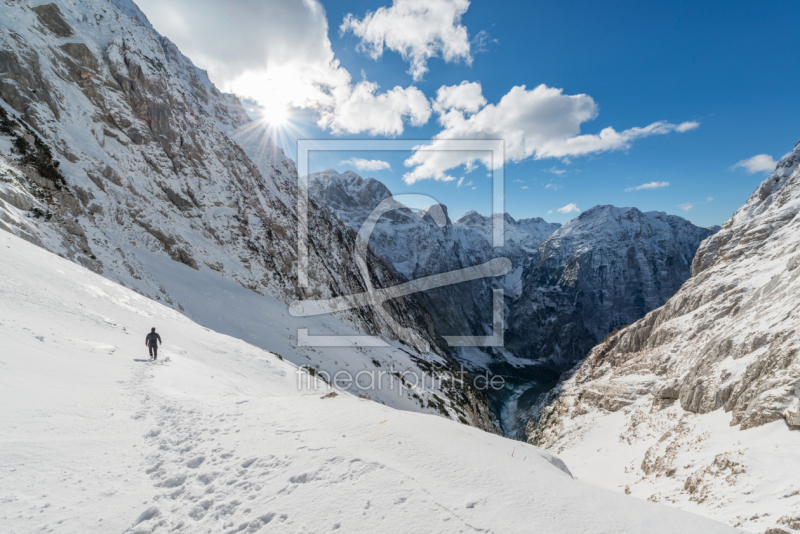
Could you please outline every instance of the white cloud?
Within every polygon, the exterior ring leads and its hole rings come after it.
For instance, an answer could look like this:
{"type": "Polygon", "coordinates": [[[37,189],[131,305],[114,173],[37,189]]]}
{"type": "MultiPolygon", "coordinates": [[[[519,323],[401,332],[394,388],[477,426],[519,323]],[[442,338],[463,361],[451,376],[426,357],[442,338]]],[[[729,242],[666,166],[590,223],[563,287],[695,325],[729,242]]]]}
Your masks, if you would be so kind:
{"type": "Polygon", "coordinates": [[[469,6],[469,0],[394,0],[391,7],[382,7],[373,12],[369,12],[360,20],[352,14],[346,15],[340,29],[341,33],[351,32],[360,38],[359,49],[376,60],[381,57],[385,47],[400,54],[410,64],[409,72],[415,80],[420,80],[428,70],[427,61],[433,57],[441,57],[447,62],[462,60],[471,64],[470,43],[466,27],[460,24],[462,15],[466,12],[469,6]]]}
{"type": "Polygon", "coordinates": [[[552,214],[554,210],[549,210],[546,215],[548,215],[552,214]]]}
{"type": "Polygon", "coordinates": [[[563,214],[567,214],[575,212],[579,212],[581,211],[574,203],[570,203],[570,204],[556,210],[558,212],[563,214]]]}
{"type": "Polygon", "coordinates": [[[452,109],[473,113],[478,112],[487,102],[482,93],[481,83],[464,81],[460,84],[451,86],[442,86],[438,89],[436,98],[433,105],[433,109],[438,113],[442,113],[452,109]]]}
{"type": "Polygon", "coordinates": [[[333,52],[328,35],[328,23],[325,9],[318,0],[233,0],[226,2],[215,0],[136,0],[138,4],[157,29],[172,40],[196,65],[207,70],[210,78],[220,89],[257,100],[260,112],[266,117],[285,115],[286,109],[292,107],[313,109],[320,113],[318,125],[342,133],[368,133],[374,135],[396,135],[403,132],[404,120],[416,125],[424,124],[430,116],[430,106],[422,92],[414,87],[403,88],[397,87],[380,94],[376,84],[365,81],[354,85],[350,73],[340,65],[333,52]]]}
{"type": "Polygon", "coordinates": [[[335,133],[346,133],[351,134],[366,132],[372,135],[397,135],[403,132],[405,120],[416,126],[421,126],[427,122],[431,114],[431,107],[423,92],[413,86],[404,89],[398,86],[384,93],[377,93],[378,85],[364,80],[356,85],[334,91],[335,105],[331,108],[322,111],[318,124],[322,129],[329,128],[335,133]]]}
{"type": "Polygon", "coordinates": [[[557,184],[551,183],[549,183],[545,185],[545,189],[550,189],[557,190],[561,188],[562,188],[562,186],[557,184]]]}
{"type": "Polygon", "coordinates": [[[707,202],[711,202],[715,199],[712,197],[707,197],[707,202]]]}
{"type": "Polygon", "coordinates": [[[693,203],[685,203],[678,205],[678,209],[679,208],[684,211],[691,211],[693,208],[695,204],[693,203]]]}
{"type": "Polygon", "coordinates": [[[547,172],[558,175],[562,175],[566,173],[566,169],[558,169],[557,167],[553,166],[552,168],[548,169],[542,169],[543,172],[547,172]]]}
{"type": "Polygon", "coordinates": [[[387,169],[392,169],[388,162],[380,160],[369,160],[355,157],[348,160],[340,161],[339,166],[347,165],[351,166],[361,171],[375,171],[387,169]]]}
{"type": "Polygon", "coordinates": [[[521,189],[529,189],[529,186],[525,185],[526,186],[522,186],[521,189]]]}
{"type": "Polygon", "coordinates": [[[753,174],[761,172],[766,173],[770,173],[775,170],[777,163],[770,155],[764,154],[759,154],[748,159],[742,160],[737,163],[732,167],[733,169],[740,168],[744,168],[749,174],[753,174]]]}
{"type": "Polygon", "coordinates": [[[348,84],[351,76],[336,62],[328,37],[328,25],[324,7],[317,1],[278,0],[267,2],[256,0],[238,0],[234,2],[220,2],[216,0],[136,0],[139,6],[158,30],[176,43],[182,51],[200,67],[208,70],[210,78],[224,90],[230,90],[253,97],[263,104],[268,104],[272,98],[297,105],[322,102],[328,98],[320,86],[348,84]]]}
{"type": "MultiPolygon", "coordinates": [[[[580,134],[581,125],[596,118],[598,114],[598,106],[589,95],[566,95],[559,89],[540,85],[530,91],[523,86],[514,87],[496,104],[488,104],[478,112],[468,116],[456,109],[440,115],[439,121],[444,128],[434,139],[504,139],[506,159],[516,162],[531,158],[535,159],[572,157],[628,148],[634,140],[649,136],[692,130],[700,125],[696,122],[674,124],[663,121],[656,122],[644,127],[636,127],[617,132],[613,127],[604,128],[599,134],[580,134]]],[[[464,165],[476,165],[478,161],[488,168],[492,164],[490,156],[485,153],[436,151],[437,140],[428,145],[435,150],[416,151],[405,163],[412,170],[404,175],[404,181],[409,184],[425,179],[442,179],[449,170],[464,165]]]]}
{"type": "Polygon", "coordinates": [[[686,121],[675,126],[675,131],[682,133],[693,130],[699,127],[700,123],[696,121],[686,121]]]}
{"type": "Polygon", "coordinates": [[[468,183],[464,184],[463,183],[465,177],[461,177],[458,181],[457,183],[457,187],[461,187],[463,185],[467,186],[471,186],[473,183],[473,181],[469,181],[468,183]]]}
{"type": "Polygon", "coordinates": [[[481,30],[471,39],[472,49],[474,53],[480,53],[488,51],[490,44],[494,44],[499,43],[497,39],[491,37],[491,35],[486,30],[481,30]]]}
{"type": "Polygon", "coordinates": [[[658,182],[654,181],[654,182],[647,183],[632,187],[627,188],[623,191],[630,192],[643,190],[661,188],[670,186],[670,182],[666,181],[658,182]]]}

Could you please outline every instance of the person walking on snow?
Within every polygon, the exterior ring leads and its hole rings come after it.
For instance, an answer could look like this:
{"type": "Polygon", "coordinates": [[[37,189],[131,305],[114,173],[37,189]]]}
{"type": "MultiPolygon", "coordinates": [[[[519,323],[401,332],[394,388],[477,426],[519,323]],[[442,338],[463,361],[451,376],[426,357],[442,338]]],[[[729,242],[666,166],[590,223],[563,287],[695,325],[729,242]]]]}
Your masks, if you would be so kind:
{"type": "Polygon", "coordinates": [[[146,337],[146,345],[149,349],[149,352],[151,359],[157,359],[157,353],[158,347],[161,343],[160,334],[156,333],[156,329],[154,326],[146,337]]]}

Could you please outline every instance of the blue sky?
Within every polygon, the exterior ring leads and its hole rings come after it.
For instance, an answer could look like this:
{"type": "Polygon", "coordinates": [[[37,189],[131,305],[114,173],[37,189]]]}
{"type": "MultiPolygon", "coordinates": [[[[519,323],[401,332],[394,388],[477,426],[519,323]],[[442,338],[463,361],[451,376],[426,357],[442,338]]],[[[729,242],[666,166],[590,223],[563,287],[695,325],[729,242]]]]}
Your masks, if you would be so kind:
{"type": "MultiPolygon", "coordinates": [[[[744,201],[768,172],[770,157],[777,160],[800,140],[800,68],[800,33],[796,29],[800,7],[796,2],[603,2],[542,1],[510,3],[456,0],[347,1],[304,2],[309,11],[293,11],[276,0],[265,7],[243,0],[235,11],[205,0],[210,21],[197,19],[181,25],[173,22],[183,0],[143,1],[139,4],[158,30],[170,38],[222,88],[266,103],[267,114],[287,121],[271,120],[277,142],[294,158],[294,139],[421,139],[472,134],[480,121],[479,136],[524,139],[512,153],[518,161],[506,162],[506,210],[516,218],[537,216],[562,223],[597,203],[676,213],[702,226],[723,223],[744,201]],[[439,87],[478,82],[483,101],[473,109],[458,111],[457,125],[448,129],[440,123],[435,103],[439,87]],[[402,118],[381,116],[352,98],[363,80],[373,84],[369,98],[399,88],[392,105],[406,111],[402,118]],[[344,96],[333,104],[297,85],[310,72],[344,96]],[[222,17],[226,26],[250,38],[193,39],[185,29],[219,26],[222,17]],[[636,134],[616,143],[601,142],[597,134],[611,126],[618,135],[659,122],[666,121],[662,134],[636,134]],[[517,99],[509,98],[505,116],[487,113],[517,86],[517,99]],[[514,124],[514,110],[531,117],[522,127],[514,124]],[[599,149],[574,150],[572,141],[590,142],[599,149]],[[376,41],[387,44],[381,55],[369,55],[376,41]],[[736,163],[762,154],[749,169],[736,163]],[[415,25],[413,15],[434,5],[415,25]],[[386,126],[392,118],[402,121],[400,128],[386,126]],[[550,93],[531,93],[543,83],[550,93]],[[222,56],[221,47],[241,65],[222,56]],[[277,112],[270,107],[289,99],[277,112]],[[345,32],[339,27],[350,16],[345,32]],[[414,53],[425,57],[415,63],[414,53]],[[265,90],[271,82],[279,89],[265,90]]],[[[410,185],[402,180],[412,168],[403,165],[410,153],[315,154],[311,168],[354,168],[341,162],[354,158],[384,160],[391,168],[357,172],[383,181],[394,193],[427,193],[447,205],[453,218],[471,209],[489,213],[491,182],[480,162],[475,169],[437,167],[451,182],[422,178],[410,185]]]]}

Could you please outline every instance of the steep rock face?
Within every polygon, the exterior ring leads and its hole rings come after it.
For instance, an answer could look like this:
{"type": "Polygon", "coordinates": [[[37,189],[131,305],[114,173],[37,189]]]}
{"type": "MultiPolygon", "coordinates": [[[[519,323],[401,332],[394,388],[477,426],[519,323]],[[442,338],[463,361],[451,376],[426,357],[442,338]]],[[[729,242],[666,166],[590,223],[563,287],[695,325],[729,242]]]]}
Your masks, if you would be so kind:
{"type": "Polygon", "coordinates": [[[681,218],[660,212],[644,213],[635,208],[618,208],[611,206],[598,206],[586,211],[557,230],[539,246],[538,251],[522,273],[522,293],[514,303],[508,322],[509,330],[508,347],[518,356],[533,360],[550,361],[562,368],[573,364],[585,356],[591,348],[613,329],[632,322],[661,305],[680,288],[689,275],[694,253],[701,241],[713,233],[711,229],[700,228],[681,218]]]}
{"type": "MultiPolygon", "coordinates": [[[[42,5],[32,2],[6,3],[0,15],[0,96],[4,114],[0,143],[0,227],[72,260],[145,295],[168,304],[216,328],[267,348],[285,347],[286,357],[331,375],[345,366],[386,366],[422,374],[424,370],[448,375],[455,364],[446,346],[434,334],[429,314],[414,296],[389,302],[391,316],[429,341],[434,351],[426,356],[400,346],[385,321],[369,307],[340,313],[326,324],[312,323],[324,329],[382,336],[391,349],[316,349],[298,346],[293,328],[281,328],[280,339],[263,335],[259,323],[275,324],[275,319],[247,308],[213,309],[235,289],[224,290],[231,281],[272,303],[286,303],[296,298],[326,298],[365,290],[352,258],[354,235],[346,226],[313,204],[309,208],[310,288],[297,291],[296,167],[248,117],[236,96],[223,94],[167,39],[156,32],[133,2],[89,0],[76,4],[65,1],[42,5]],[[198,287],[191,295],[184,289],[193,284],[198,287]]],[[[453,379],[418,396],[378,390],[364,393],[393,406],[445,414],[493,429],[482,395],[453,379]]],[[[380,260],[369,258],[371,273],[376,285],[392,285],[396,277],[380,260]]]]}
{"type": "MultiPolygon", "coordinates": [[[[797,500],[788,498],[782,481],[789,467],[781,457],[782,447],[800,445],[800,436],[794,432],[800,422],[800,345],[798,296],[800,292],[800,148],[796,147],[720,230],[701,244],[692,266],[693,277],[666,304],[596,347],[571,378],[561,385],[537,424],[531,424],[530,442],[561,451],[580,450],[588,435],[600,428],[625,438],[635,451],[631,479],[641,477],[645,488],[666,472],[673,482],[660,491],[672,499],[682,491],[707,508],[721,507],[719,514],[735,523],[760,499],[749,494],[760,491],[762,504],[768,502],[751,521],[754,528],[788,526],[797,514],[797,500]],[[742,429],[722,443],[714,441],[727,432],[712,422],[742,429]],[[695,447],[685,446],[694,436],[698,440],[695,447]],[[735,471],[737,476],[726,484],[722,482],[735,471]],[[717,445],[716,454],[702,460],[717,445]]],[[[631,467],[620,463],[605,466],[620,473],[631,467]]]]}

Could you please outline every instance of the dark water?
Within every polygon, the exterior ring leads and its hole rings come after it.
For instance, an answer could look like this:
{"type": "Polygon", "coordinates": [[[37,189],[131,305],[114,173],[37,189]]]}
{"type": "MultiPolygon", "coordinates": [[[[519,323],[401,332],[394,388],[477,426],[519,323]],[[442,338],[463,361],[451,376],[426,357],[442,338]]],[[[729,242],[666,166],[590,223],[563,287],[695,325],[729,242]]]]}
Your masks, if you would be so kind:
{"type": "Polygon", "coordinates": [[[491,389],[487,390],[490,402],[490,407],[500,424],[504,435],[509,438],[521,440],[525,439],[524,431],[529,415],[539,399],[557,385],[561,372],[557,369],[543,365],[532,365],[518,368],[505,364],[490,364],[490,372],[496,376],[503,376],[506,381],[505,387],[496,391],[491,389]]]}

